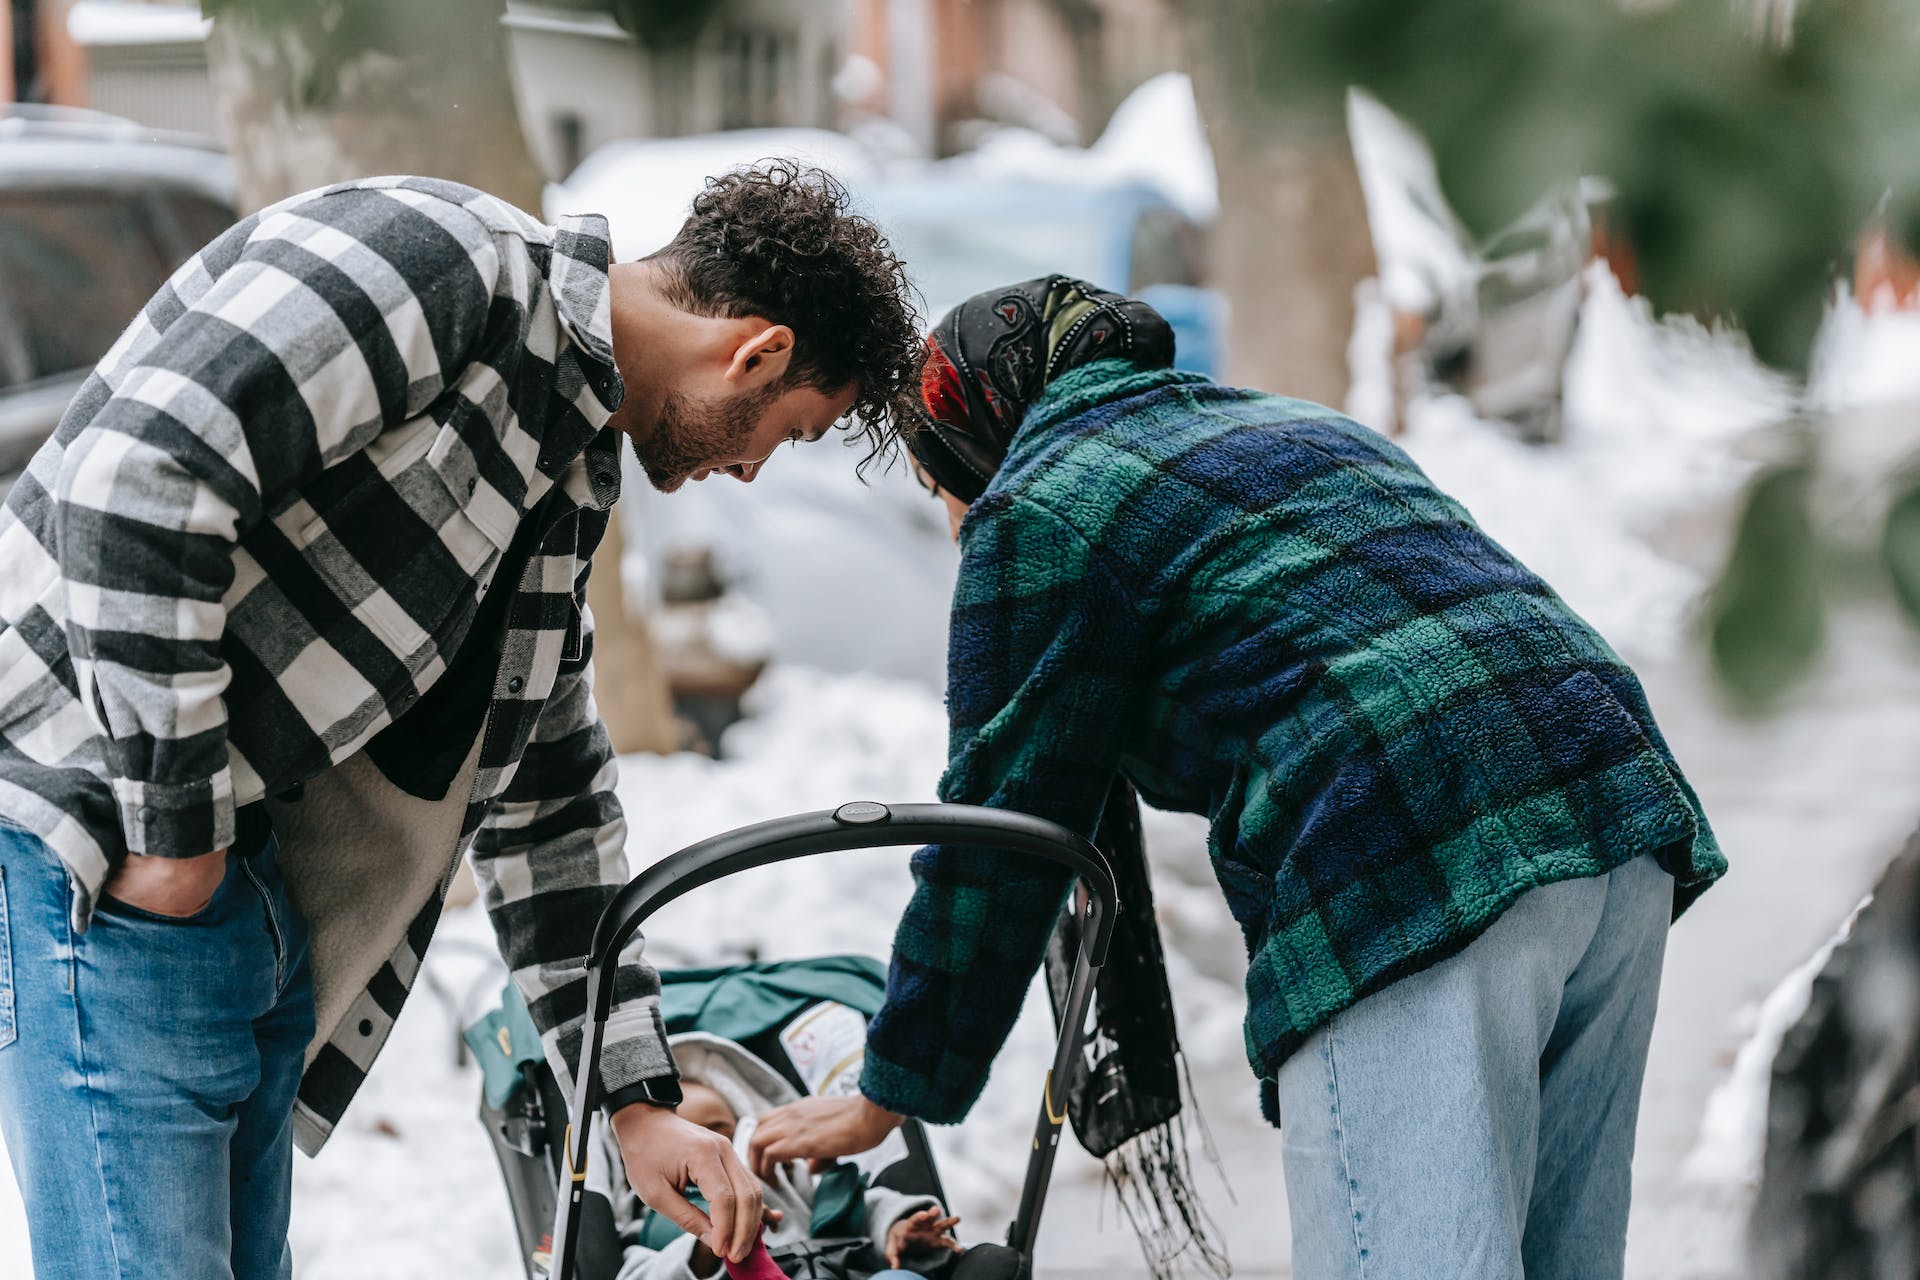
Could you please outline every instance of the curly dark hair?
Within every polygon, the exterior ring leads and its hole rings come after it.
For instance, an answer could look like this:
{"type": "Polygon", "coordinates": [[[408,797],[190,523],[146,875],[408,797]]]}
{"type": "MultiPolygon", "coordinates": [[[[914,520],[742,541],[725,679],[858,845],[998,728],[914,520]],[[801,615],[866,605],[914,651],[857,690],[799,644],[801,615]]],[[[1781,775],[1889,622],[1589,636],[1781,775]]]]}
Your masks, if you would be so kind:
{"type": "Polygon", "coordinates": [[[758,316],[792,328],[796,341],[786,380],[829,392],[854,384],[858,395],[849,416],[869,451],[859,467],[894,457],[905,431],[917,420],[924,342],[909,280],[878,226],[855,211],[845,186],[824,171],[779,158],[709,179],[674,240],[651,257],[665,267],[666,297],[677,307],[704,316],[758,316]]]}

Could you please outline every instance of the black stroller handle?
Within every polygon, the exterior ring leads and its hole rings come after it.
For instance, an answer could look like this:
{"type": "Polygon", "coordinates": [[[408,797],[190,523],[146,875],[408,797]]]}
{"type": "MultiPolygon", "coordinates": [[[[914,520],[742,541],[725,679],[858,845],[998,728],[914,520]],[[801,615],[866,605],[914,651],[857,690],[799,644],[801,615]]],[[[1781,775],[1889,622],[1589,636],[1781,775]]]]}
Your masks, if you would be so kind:
{"type": "Polygon", "coordinates": [[[558,1198],[549,1275],[555,1280],[573,1280],[593,1114],[599,1103],[599,1067],[621,949],[651,914],[694,889],[732,874],[799,858],[858,849],[919,844],[973,844],[1029,853],[1073,871],[1081,883],[1082,942],[1060,1021],[1060,1036],[1047,1080],[1021,1204],[1009,1232],[1008,1244],[1030,1257],[1065,1112],[1068,1087],[1079,1060],[1094,980],[1106,957],[1118,911],[1115,881],[1106,859],[1091,842],[1055,823],[1026,814],[977,806],[946,804],[889,805],[858,800],[837,808],[751,824],[684,848],[649,867],[620,890],[598,918],[589,957],[588,1012],[565,1141],[565,1171],[570,1183],[558,1198]]]}

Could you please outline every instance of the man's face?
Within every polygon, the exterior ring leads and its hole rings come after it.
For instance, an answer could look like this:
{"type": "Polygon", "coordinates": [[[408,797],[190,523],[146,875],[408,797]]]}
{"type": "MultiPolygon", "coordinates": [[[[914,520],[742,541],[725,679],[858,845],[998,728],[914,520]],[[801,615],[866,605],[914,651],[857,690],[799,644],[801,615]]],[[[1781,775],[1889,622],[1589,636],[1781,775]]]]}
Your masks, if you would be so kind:
{"type": "Polygon", "coordinates": [[[721,472],[750,483],[781,444],[818,440],[851,409],[857,392],[850,386],[830,395],[808,386],[775,382],[751,388],[705,393],[688,389],[672,389],[666,394],[656,425],[644,440],[630,436],[634,453],[654,487],[669,494],[687,483],[721,472]]]}

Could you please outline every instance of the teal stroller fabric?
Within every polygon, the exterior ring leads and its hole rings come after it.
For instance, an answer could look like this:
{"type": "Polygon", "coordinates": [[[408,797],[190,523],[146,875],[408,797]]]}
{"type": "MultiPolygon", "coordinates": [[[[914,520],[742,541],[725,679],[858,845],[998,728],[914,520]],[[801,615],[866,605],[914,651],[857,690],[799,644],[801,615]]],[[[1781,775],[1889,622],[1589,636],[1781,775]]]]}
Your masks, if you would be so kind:
{"type": "Polygon", "coordinates": [[[463,1038],[481,1070],[486,1103],[497,1111],[504,1109],[522,1085],[524,1064],[538,1064],[544,1061],[540,1037],[518,987],[509,979],[502,993],[499,1006],[465,1029],[463,1038]]]}
{"type": "Polygon", "coordinates": [[[661,1011],[668,1035],[697,1030],[745,1043],[786,1022],[803,1009],[822,1000],[836,1001],[871,1017],[884,1001],[886,968],[872,957],[840,955],[790,961],[662,971],[661,1011]]]}
{"type": "MultiPolygon", "coordinates": [[[[785,1024],[804,1009],[823,1000],[839,1002],[871,1018],[884,1000],[886,966],[869,956],[838,955],[787,961],[662,970],[661,1011],[668,1035],[697,1030],[747,1044],[785,1024]]],[[[497,1110],[504,1108],[523,1083],[522,1066],[544,1061],[539,1036],[516,985],[510,979],[503,989],[499,1006],[467,1028],[462,1036],[482,1070],[487,1103],[497,1110]]]]}

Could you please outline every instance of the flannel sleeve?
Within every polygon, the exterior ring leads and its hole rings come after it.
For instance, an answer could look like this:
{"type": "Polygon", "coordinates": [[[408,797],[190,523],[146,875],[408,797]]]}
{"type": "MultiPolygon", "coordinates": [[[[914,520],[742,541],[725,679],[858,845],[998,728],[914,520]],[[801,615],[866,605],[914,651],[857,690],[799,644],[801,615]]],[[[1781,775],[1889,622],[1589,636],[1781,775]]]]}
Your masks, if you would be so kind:
{"type": "Polygon", "coordinates": [[[419,410],[452,378],[487,322],[499,253],[480,220],[453,205],[406,193],[344,189],[281,205],[234,228],[181,268],[151,301],[81,390],[58,432],[64,450],[54,492],[57,553],[64,580],[69,645],[83,702],[100,731],[127,852],[174,857],[204,855],[232,842],[234,816],[224,695],[231,675],[220,653],[236,545],[280,496],[317,470],[362,448],[385,427],[419,410]]]}
{"type": "MultiPolygon", "coordinates": [[[[1063,519],[1031,503],[988,497],[969,519],[951,625],[949,660],[950,762],[939,791],[943,801],[1003,807],[1044,817],[1091,837],[1119,762],[1121,732],[1138,695],[1143,629],[1132,602],[1100,550],[1063,519]]],[[[976,1099],[1019,1011],[1069,889],[1070,874],[1050,863],[987,847],[934,846],[913,855],[915,890],[897,930],[884,1005],[870,1023],[861,1091],[884,1107],[935,1122],[958,1123],[976,1099]]]]}
{"type": "MultiPolygon", "coordinates": [[[[571,1097],[574,1065],[579,1061],[587,1006],[588,950],[597,918],[629,877],[624,848],[627,827],[615,791],[617,763],[592,695],[592,617],[585,605],[587,570],[582,571],[575,589],[575,606],[581,610],[581,653],[564,664],[532,732],[517,772],[477,833],[470,858],[502,954],[527,1004],[564,1094],[571,1097]]],[[[676,1074],[659,1009],[660,980],[643,956],[638,933],[625,950],[617,974],[601,1069],[603,1095],[643,1080],[676,1074]]]]}

